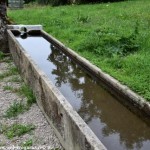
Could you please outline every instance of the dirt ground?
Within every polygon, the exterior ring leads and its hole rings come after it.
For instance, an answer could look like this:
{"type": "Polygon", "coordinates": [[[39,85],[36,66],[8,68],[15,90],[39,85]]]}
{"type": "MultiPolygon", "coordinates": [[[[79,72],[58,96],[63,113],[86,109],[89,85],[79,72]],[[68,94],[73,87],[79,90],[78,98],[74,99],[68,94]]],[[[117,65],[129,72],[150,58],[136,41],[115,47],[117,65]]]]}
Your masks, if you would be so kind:
{"type": "MultiPolygon", "coordinates": [[[[23,146],[38,147],[36,148],[37,150],[40,146],[40,149],[59,150],[63,149],[59,141],[50,125],[48,123],[46,119],[43,115],[38,106],[35,102],[32,106],[28,110],[23,113],[18,115],[18,116],[10,118],[5,117],[5,114],[8,109],[12,105],[16,102],[20,102],[24,103],[28,99],[14,91],[12,91],[10,87],[17,89],[18,88],[23,84],[24,84],[19,74],[15,75],[12,74],[12,75],[5,77],[2,79],[0,79],[0,150],[7,147],[16,147],[18,146],[21,150],[23,146]],[[3,130],[4,130],[4,128],[12,126],[13,124],[32,125],[34,125],[35,129],[25,134],[18,136],[16,136],[10,139],[8,138],[3,130]]],[[[14,67],[14,66],[13,62],[8,62],[0,61],[0,75],[2,75],[9,70],[10,67],[14,67]]],[[[11,58],[7,58],[5,59],[9,59],[11,58]]]]}

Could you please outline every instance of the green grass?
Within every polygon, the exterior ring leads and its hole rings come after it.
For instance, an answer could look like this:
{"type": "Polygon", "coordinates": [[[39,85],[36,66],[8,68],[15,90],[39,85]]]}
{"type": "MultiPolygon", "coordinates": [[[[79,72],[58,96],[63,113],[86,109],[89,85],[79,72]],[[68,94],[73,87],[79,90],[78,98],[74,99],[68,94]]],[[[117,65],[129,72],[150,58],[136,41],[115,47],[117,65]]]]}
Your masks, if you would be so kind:
{"type": "Polygon", "coordinates": [[[18,73],[18,69],[16,67],[10,66],[12,67],[9,67],[8,71],[7,71],[2,74],[0,74],[0,80],[4,79],[5,78],[13,75],[17,75],[18,73]]]}
{"type": "Polygon", "coordinates": [[[12,78],[7,81],[10,82],[21,83],[22,81],[22,79],[21,78],[17,76],[13,76],[12,78]]]}
{"type": "Polygon", "coordinates": [[[17,102],[15,101],[6,111],[4,117],[10,118],[18,116],[18,115],[23,113],[30,108],[33,103],[36,103],[36,99],[31,89],[27,85],[23,84],[20,88],[15,88],[11,86],[4,86],[3,90],[4,88],[4,90],[8,90],[19,94],[27,98],[27,100],[25,104],[24,104],[21,102],[17,102]]]}
{"type": "Polygon", "coordinates": [[[3,60],[5,57],[4,53],[0,52],[0,61],[4,61],[3,60]]]}
{"type": "Polygon", "coordinates": [[[31,88],[25,84],[22,84],[20,88],[15,88],[11,86],[4,86],[3,90],[4,88],[4,90],[8,90],[19,94],[22,95],[27,98],[27,105],[30,106],[34,103],[36,102],[36,97],[35,97],[31,88]]]}
{"type": "Polygon", "coordinates": [[[11,62],[11,56],[10,58],[11,54],[9,53],[4,53],[0,51],[0,62],[7,62],[7,63],[11,62]]]}
{"type": "Polygon", "coordinates": [[[25,104],[24,104],[21,102],[16,102],[16,101],[11,105],[10,106],[6,111],[4,117],[10,118],[18,116],[18,115],[24,113],[27,109],[28,111],[28,109],[25,104]]]}
{"type": "MultiPolygon", "coordinates": [[[[36,99],[33,93],[33,92],[30,87],[25,84],[21,84],[23,85],[19,88],[15,88],[11,86],[4,86],[4,88],[2,89],[7,90],[18,93],[21,95],[25,96],[27,99],[27,107],[29,107],[34,103],[36,102],[36,99]]],[[[18,75],[18,69],[16,67],[12,66],[10,66],[8,70],[9,71],[3,72],[5,73],[0,74],[0,80],[1,80],[7,77],[15,75],[18,75]]],[[[21,82],[21,79],[16,77],[12,77],[12,78],[8,80],[11,82],[21,82]]]]}
{"type": "Polygon", "coordinates": [[[30,139],[26,141],[21,144],[22,147],[24,147],[24,149],[27,149],[25,148],[33,145],[33,141],[34,140],[30,139]]]}
{"type": "Polygon", "coordinates": [[[8,14],[10,18],[19,24],[42,24],[45,30],[52,35],[81,55],[89,60],[94,64],[120,81],[124,84],[129,86],[133,90],[141,95],[150,102],[150,49],[150,8],[150,1],[146,0],[137,0],[135,1],[128,1],[124,2],[112,3],[89,5],[74,5],[70,6],[50,7],[51,6],[42,7],[38,6],[26,8],[22,10],[11,10],[8,14]]]}
{"type": "Polygon", "coordinates": [[[6,126],[3,127],[2,132],[8,139],[12,139],[17,136],[19,137],[35,129],[35,126],[31,125],[26,125],[18,124],[14,124],[8,127],[6,126]]]}
{"type": "Polygon", "coordinates": [[[22,85],[18,92],[22,95],[25,95],[23,96],[27,97],[27,105],[30,106],[34,103],[36,103],[36,98],[33,93],[33,92],[30,88],[30,87],[24,84],[25,85],[22,85]]]}
{"type": "Polygon", "coordinates": [[[17,93],[21,95],[22,95],[27,98],[27,105],[30,106],[34,103],[36,103],[36,97],[35,97],[31,88],[25,84],[22,84],[20,88],[15,88],[11,86],[4,86],[3,89],[6,90],[13,91],[11,92],[17,93]]]}
{"type": "Polygon", "coordinates": [[[14,88],[10,86],[4,86],[3,89],[5,90],[14,91],[14,88]]]}

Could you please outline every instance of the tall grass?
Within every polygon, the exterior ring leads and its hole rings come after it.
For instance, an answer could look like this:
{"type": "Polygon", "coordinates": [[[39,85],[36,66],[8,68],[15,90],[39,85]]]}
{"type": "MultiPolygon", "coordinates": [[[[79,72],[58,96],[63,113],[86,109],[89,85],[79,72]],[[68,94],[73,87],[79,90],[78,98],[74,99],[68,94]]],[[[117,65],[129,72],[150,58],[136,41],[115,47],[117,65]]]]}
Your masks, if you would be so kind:
{"type": "Polygon", "coordinates": [[[39,7],[39,6],[27,8],[23,10],[12,10],[8,12],[9,17],[19,24],[42,24],[46,31],[54,36],[81,55],[86,58],[106,72],[110,74],[125,84],[148,100],[150,100],[150,56],[150,14],[150,1],[144,0],[137,1],[129,1],[123,2],[102,4],[88,5],[75,5],[71,6],[49,7],[51,6],[43,7],[39,7]]]}

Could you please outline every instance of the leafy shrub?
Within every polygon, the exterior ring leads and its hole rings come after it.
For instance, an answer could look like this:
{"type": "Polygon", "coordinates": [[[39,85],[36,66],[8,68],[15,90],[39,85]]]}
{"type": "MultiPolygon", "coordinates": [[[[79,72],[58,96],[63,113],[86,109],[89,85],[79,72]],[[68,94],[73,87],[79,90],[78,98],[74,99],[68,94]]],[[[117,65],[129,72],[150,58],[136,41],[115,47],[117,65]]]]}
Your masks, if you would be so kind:
{"type": "Polygon", "coordinates": [[[76,3],[80,4],[81,3],[100,3],[105,2],[103,3],[108,2],[113,2],[126,1],[124,0],[76,0],[76,3]]]}
{"type": "Polygon", "coordinates": [[[68,1],[66,0],[38,0],[38,3],[41,4],[45,5],[50,4],[53,6],[63,5],[67,4],[68,1]]]}
{"type": "Polygon", "coordinates": [[[24,0],[25,4],[32,2],[35,2],[37,0],[24,0]]]}
{"type": "MultiPolygon", "coordinates": [[[[50,4],[53,6],[56,6],[68,4],[70,3],[70,4],[74,2],[73,0],[37,0],[39,4],[45,5],[50,4]]],[[[124,1],[126,0],[75,0],[75,3],[79,4],[84,3],[94,3],[109,2],[113,2],[124,1]]],[[[36,1],[34,0],[24,0],[27,1],[36,1]]]]}

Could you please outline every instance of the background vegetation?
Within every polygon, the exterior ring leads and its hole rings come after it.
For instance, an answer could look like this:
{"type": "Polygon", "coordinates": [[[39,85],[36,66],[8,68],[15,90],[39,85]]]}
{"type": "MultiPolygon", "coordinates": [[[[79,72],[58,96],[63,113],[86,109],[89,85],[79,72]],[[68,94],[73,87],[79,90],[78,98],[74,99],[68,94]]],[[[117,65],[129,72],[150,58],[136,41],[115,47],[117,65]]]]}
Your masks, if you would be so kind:
{"type": "MultiPolygon", "coordinates": [[[[53,6],[63,5],[68,4],[70,4],[74,1],[72,0],[25,0],[25,3],[36,2],[40,3],[38,4],[46,5],[51,4],[53,6]]],[[[76,0],[75,4],[76,2],[76,4],[89,3],[96,3],[109,2],[113,2],[124,1],[126,0],[76,0]]]]}
{"type": "Polygon", "coordinates": [[[43,6],[28,7],[22,10],[12,10],[8,12],[9,17],[13,19],[16,23],[21,24],[42,24],[45,30],[74,50],[81,55],[89,60],[103,70],[122,82],[123,84],[127,85],[136,92],[143,96],[145,99],[150,100],[150,49],[150,8],[150,0],[142,0],[134,1],[130,1],[113,3],[109,3],[97,4],[62,6],[57,7],[43,6]]]}

